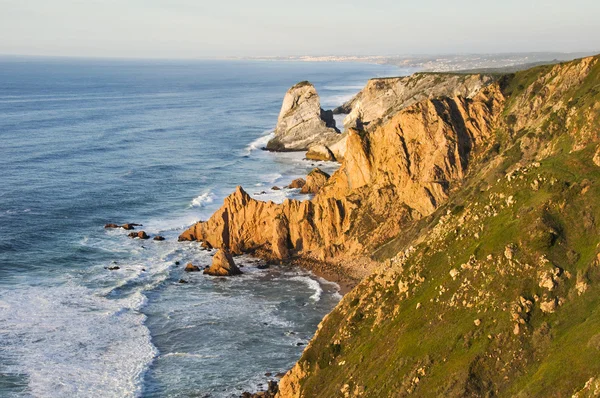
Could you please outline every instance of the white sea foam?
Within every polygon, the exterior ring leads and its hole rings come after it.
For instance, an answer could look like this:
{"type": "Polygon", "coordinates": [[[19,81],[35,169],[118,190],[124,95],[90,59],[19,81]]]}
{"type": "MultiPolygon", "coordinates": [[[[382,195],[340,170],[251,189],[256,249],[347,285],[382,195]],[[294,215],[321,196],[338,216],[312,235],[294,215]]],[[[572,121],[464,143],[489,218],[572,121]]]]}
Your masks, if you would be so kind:
{"type": "Polygon", "coordinates": [[[269,132],[269,133],[258,138],[251,142],[246,148],[246,155],[248,155],[252,152],[256,150],[259,150],[263,148],[267,145],[268,141],[272,139],[274,136],[274,132],[269,132]]]}
{"type": "Polygon", "coordinates": [[[202,194],[193,199],[190,205],[190,207],[194,207],[198,208],[203,207],[213,202],[215,198],[215,195],[211,192],[210,191],[202,194]]]}
{"type": "Polygon", "coordinates": [[[88,397],[92,396],[115,397],[132,397],[141,395],[141,383],[143,375],[156,354],[148,329],[144,326],[145,316],[138,311],[145,302],[145,297],[140,291],[116,300],[97,295],[95,291],[72,283],[62,285],[41,287],[25,286],[1,293],[3,304],[0,308],[0,337],[2,352],[9,360],[8,372],[27,375],[29,385],[29,391],[33,396],[48,397],[88,397]]]}
{"type": "Polygon", "coordinates": [[[175,352],[171,352],[173,353],[169,353],[162,355],[161,355],[157,358],[160,359],[172,357],[183,357],[194,358],[203,359],[214,358],[218,358],[218,356],[216,355],[209,355],[197,354],[189,353],[175,352]]]}
{"type": "Polygon", "coordinates": [[[316,280],[308,276],[296,276],[289,279],[299,281],[305,283],[308,287],[315,292],[309,298],[315,302],[318,302],[320,299],[323,292],[320,283],[316,280]]]}

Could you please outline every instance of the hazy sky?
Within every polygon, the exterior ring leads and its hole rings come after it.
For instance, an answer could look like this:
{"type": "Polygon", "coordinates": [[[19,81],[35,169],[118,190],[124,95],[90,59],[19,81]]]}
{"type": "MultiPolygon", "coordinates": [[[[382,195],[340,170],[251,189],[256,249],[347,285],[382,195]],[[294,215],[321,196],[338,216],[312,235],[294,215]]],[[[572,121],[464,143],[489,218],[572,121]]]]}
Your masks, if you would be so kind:
{"type": "Polygon", "coordinates": [[[45,0],[0,0],[0,54],[119,57],[192,58],[221,56],[358,54],[367,55],[537,51],[600,51],[600,0],[360,0],[341,1],[335,0],[45,0]]]}

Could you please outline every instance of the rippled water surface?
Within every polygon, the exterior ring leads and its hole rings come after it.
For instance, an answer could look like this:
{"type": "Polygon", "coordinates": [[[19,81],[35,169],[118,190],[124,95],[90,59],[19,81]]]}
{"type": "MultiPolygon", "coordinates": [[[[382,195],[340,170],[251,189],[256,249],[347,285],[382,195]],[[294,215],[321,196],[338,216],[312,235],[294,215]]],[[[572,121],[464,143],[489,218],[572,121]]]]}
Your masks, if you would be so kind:
{"type": "MultiPolygon", "coordinates": [[[[236,258],[245,275],[228,279],[183,273],[186,262],[209,265],[211,254],[194,243],[176,243],[178,234],[194,221],[208,218],[222,203],[224,197],[240,184],[255,197],[279,201],[299,194],[293,190],[270,191],[272,185],[282,186],[316,166],[298,154],[272,154],[259,150],[275,124],[284,93],[294,83],[308,79],[318,87],[324,109],[337,106],[361,88],[370,77],[402,73],[396,69],[374,65],[347,64],[223,61],[171,62],[0,58],[0,397],[116,397],[145,396],[149,397],[234,396],[265,381],[264,372],[284,372],[297,360],[320,320],[340,299],[336,286],[296,268],[259,269],[254,258],[236,258]],[[147,233],[166,236],[165,242],[132,240],[124,230],[104,230],[106,222],[139,222],[147,233]]],[[[330,171],[336,165],[321,165],[330,171]]]]}

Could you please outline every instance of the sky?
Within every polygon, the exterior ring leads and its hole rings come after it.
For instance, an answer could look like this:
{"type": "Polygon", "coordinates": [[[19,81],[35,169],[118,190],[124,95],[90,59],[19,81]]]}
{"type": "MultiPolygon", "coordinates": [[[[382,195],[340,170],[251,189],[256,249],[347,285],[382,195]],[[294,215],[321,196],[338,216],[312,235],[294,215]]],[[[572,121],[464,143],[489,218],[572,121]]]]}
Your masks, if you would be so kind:
{"type": "Polygon", "coordinates": [[[344,55],[397,55],[420,54],[536,52],[554,51],[559,52],[600,51],[600,0],[594,0],[368,0],[26,0],[0,0],[0,54],[58,56],[192,59],[237,56],[344,55]]]}

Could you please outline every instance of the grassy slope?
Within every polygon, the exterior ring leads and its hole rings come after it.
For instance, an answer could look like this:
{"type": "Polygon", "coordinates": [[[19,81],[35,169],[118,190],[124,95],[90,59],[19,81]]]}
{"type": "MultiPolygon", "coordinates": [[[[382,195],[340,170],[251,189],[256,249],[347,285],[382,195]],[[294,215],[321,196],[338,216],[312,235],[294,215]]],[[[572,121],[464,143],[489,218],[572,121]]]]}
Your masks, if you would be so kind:
{"type": "MultiPolygon", "coordinates": [[[[538,138],[559,149],[539,164],[523,158],[519,139],[529,132],[498,131],[498,156],[489,160],[447,204],[403,236],[383,247],[376,255],[383,259],[413,244],[413,249],[407,260],[397,257],[387,264],[386,271],[371,277],[346,297],[323,324],[321,331],[300,360],[312,374],[302,384],[304,395],[313,397],[355,395],[377,397],[402,396],[412,393],[422,396],[569,396],[584,385],[589,378],[600,374],[600,266],[598,259],[600,239],[600,168],[591,161],[597,144],[590,144],[578,151],[570,151],[572,138],[560,129],[565,127],[557,122],[552,135],[542,135],[538,138]],[[552,301],[559,303],[554,313],[543,313],[539,303],[552,301]],[[553,290],[539,286],[545,274],[553,274],[553,290]],[[454,280],[450,274],[452,269],[459,271],[454,280]]],[[[600,69],[597,65],[583,84],[567,93],[564,101],[583,109],[599,102],[600,69]]],[[[511,114],[513,101],[551,67],[542,66],[509,76],[504,90],[508,96],[506,117],[511,114]]]]}

